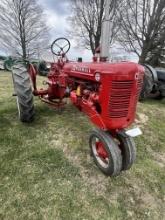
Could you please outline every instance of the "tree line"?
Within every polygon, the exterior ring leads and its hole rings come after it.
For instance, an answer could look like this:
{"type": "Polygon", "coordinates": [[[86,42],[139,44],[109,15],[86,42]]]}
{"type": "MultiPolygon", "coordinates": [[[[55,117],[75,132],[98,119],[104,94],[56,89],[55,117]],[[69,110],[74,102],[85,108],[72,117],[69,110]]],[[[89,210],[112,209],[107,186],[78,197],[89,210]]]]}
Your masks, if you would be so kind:
{"type": "MultiPolygon", "coordinates": [[[[111,36],[109,40],[110,45],[117,43],[121,45],[128,51],[136,53],[140,63],[148,63],[154,66],[160,66],[165,60],[165,0],[111,0],[110,8],[109,8],[111,24],[111,36]]],[[[36,0],[0,0],[0,42],[1,48],[3,47],[11,53],[19,56],[25,59],[41,54],[48,46],[49,32],[47,27],[43,10],[37,2],[36,0]]],[[[104,17],[104,10],[105,0],[68,0],[68,4],[71,9],[68,24],[70,23],[70,35],[75,38],[79,45],[87,49],[91,50],[94,55],[95,49],[99,46],[101,38],[101,28],[104,17]]]]}
{"type": "Polygon", "coordinates": [[[38,5],[36,0],[0,0],[0,41],[1,49],[4,48],[8,52],[13,55],[26,59],[37,56],[44,51],[46,44],[47,46],[48,34],[48,29],[45,22],[44,17],[44,13],[41,7],[38,5]]]}
{"type": "MultiPolygon", "coordinates": [[[[116,42],[123,46],[127,51],[133,52],[137,54],[140,63],[148,63],[154,66],[160,66],[165,60],[165,1],[163,0],[111,0],[110,9],[110,20],[112,21],[111,30],[111,38],[109,41],[111,45],[116,42]]],[[[101,24],[104,17],[104,8],[105,0],[71,0],[72,13],[70,17],[70,21],[72,26],[72,34],[78,42],[81,42],[81,45],[95,53],[95,48],[99,47],[101,36],[101,24]]]]}

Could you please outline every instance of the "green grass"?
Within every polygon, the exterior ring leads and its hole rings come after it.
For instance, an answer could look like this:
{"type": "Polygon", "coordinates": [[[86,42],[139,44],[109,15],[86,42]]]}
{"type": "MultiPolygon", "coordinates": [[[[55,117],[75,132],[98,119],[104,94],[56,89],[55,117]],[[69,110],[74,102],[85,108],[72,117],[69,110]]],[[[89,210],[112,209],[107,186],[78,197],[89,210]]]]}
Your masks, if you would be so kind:
{"type": "Polygon", "coordinates": [[[161,220],[165,219],[164,211],[165,197],[165,103],[155,100],[150,100],[139,104],[138,109],[137,122],[143,131],[143,136],[136,138],[137,152],[137,160],[133,167],[128,171],[115,178],[105,177],[94,164],[92,159],[89,155],[88,138],[89,133],[92,128],[91,124],[85,116],[69,104],[65,108],[62,113],[51,109],[36,98],[35,100],[36,114],[36,120],[31,124],[23,124],[18,121],[15,97],[12,97],[13,90],[10,72],[1,72],[0,73],[0,219],[16,220],[21,219],[31,220],[36,219],[46,219],[51,220],[60,219],[64,220],[85,219],[98,219],[102,220],[135,219],[161,220]]]}

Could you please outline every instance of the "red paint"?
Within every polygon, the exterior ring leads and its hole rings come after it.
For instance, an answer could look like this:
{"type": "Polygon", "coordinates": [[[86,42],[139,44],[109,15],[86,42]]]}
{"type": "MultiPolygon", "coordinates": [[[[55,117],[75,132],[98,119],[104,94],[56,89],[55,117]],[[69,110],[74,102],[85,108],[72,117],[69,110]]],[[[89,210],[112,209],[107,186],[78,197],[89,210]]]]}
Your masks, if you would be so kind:
{"type": "Polygon", "coordinates": [[[93,123],[98,127],[105,130],[109,130],[113,132],[127,127],[134,121],[137,103],[142,85],[144,70],[142,66],[135,63],[128,62],[124,62],[112,64],[107,62],[90,62],[84,62],[84,63],[64,61],[62,56],[57,63],[52,63],[50,73],[49,71],[47,82],[48,88],[45,90],[37,90],[36,81],[36,73],[30,64],[29,70],[33,84],[34,90],[34,94],[39,96],[42,100],[52,106],[56,107],[63,106],[63,98],[70,96],[71,101],[78,109],[87,114],[91,121],[93,123]],[[100,77],[100,81],[97,81],[100,77]]]}
{"type": "Polygon", "coordinates": [[[108,154],[108,153],[105,148],[103,143],[101,141],[97,141],[99,142],[96,142],[96,150],[97,152],[99,157],[103,159],[105,159],[109,157],[108,154]]]}

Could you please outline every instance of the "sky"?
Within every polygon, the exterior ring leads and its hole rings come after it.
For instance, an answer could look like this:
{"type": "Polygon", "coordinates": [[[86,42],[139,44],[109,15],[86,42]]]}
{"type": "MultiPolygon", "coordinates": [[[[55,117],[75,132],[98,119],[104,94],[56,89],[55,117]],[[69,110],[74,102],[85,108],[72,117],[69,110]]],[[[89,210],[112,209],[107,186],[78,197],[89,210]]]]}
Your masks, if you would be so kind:
{"type": "Polygon", "coordinates": [[[77,48],[76,43],[72,38],[71,40],[69,36],[68,38],[68,33],[67,31],[69,28],[69,26],[67,22],[67,18],[68,18],[70,14],[69,1],[70,0],[39,0],[40,3],[43,8],[46,15],[46,22],[47,24],[50,29],[50,37],[51,37],[50,41],[53,42],[53,40],[54,40],[59,37],[67,37],[71,43],[71,48],[67,55],[70,60],[76,60],[79,56],[83,57],[83,60],[86,61],[91,60],[92,56],[91,52],[88,50],[83,49],[81,48],[77,48]]]}
{"type": "MultiPolygon", "coordinates": [[[[76,60],[80,55],[83,59],[83,61],[89,61],[92,59],[92,55],[90,51],[85,49],[79,48],[76,47],[76,42],[68,37],[67,30],[69,29],[69,25],[67,21],[67,19],[70,14],[70,6],[69,8],[70,1],[68,0],[39,0],[40,3],[43,8],[46,15],[46,21],[49,28],[50,26],[50,33],[51,41],[52,41],[59,37],[65,37],[69,39],[71,43],[71,48],[67,56],[71,60],[76,60]]],[[[123,48],[122,50],[121,47],[117,48],[118,47],[112,47],[114,48],[110,48],[110,52],[114,55],[119,58],[124,56],[127,59],[137,62],[137,56],[134,54],[125,52],[123,48]]]]}
{"type": "MultiPolygon", "coordinates": [[[[50,42],[52,42],[57,38],[61,37],[65,37],[68,38],[71,43],[71,48],[67,55],[70,61],[71,60],[77,60],[78,57],[82,57],[84,62],[85,61],[91,61],[92,59],[92,54],[89,50],[78,47],[74,39],[71,39],[67,31],[69,28],[68,18],[70,15],[70,0],[37,0],[37,1],[43,9],[44,11],[46,23],[50,30],[50,42]]],[[[110,53],[114,55],[119,58],[124,56],[127,59],[134,61],[137,61],[137,57],[133,54],[126,53],[123,49],[115,47],[111,48],[110,49],[110,53]]],[[[41,59],[44,59],[48,61],[52,61],[53,57],[51,51],[45,56],[41,56],[41,59]]],[[[2,50],[1,53],[3,54],[2,50]]]]}

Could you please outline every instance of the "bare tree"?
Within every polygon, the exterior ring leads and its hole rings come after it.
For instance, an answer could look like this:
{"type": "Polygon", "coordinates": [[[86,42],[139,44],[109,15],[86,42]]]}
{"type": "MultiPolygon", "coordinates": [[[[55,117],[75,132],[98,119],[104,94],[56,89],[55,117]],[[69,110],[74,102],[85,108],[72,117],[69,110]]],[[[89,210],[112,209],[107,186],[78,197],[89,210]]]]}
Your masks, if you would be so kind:
{"type": "Polygon", "coordinates": [[[148,62],[152,64],[156,63],[156,59],[158,60],[161,53],[165,45],[165,1],[163,0],[123,0],[122,6],[120,8],[120,17],[121,21],[120,26],[120,33],[118,36],[120,43],[128,50],[134,52],[138,55],[140,63],[148,62]]]}
{"type": "MultiPolygon", "coordinates": [[[[72,0],[71,8],[72,10],[72,15],[70,16],[71,28],[70,34],[79,42],[79,46],[83,46],[87,49],[91,50],[93,54],[95,53],[95,49],[99,46],[100,42],[101,34],[101,28],[104,15],[104,8],[105,0],[72,0]]],[[[118,30],[118,26],[116,25],[117,21],[116,19],[119,17],[115,16],[114,6],[117,10],[120,0],[111,0],[110,11],[110,19],[114,19],[113,25],[111,31],[112,35],[111,36],[110,43],[112,43],[116,35],[118,30]]]]}
{"type": "Polygon", "coordinates": [[[25,59],[35,56],[39,51],[45,48],[46,44],[48,35],[48,30],[44,21],[43,11],[42,10],[35,0],[0,0],[0,32],[1,30],[0,38],[1,46],[7,49],[10,53],[14,53],[15,55],[20,56],[25,59]]]}

